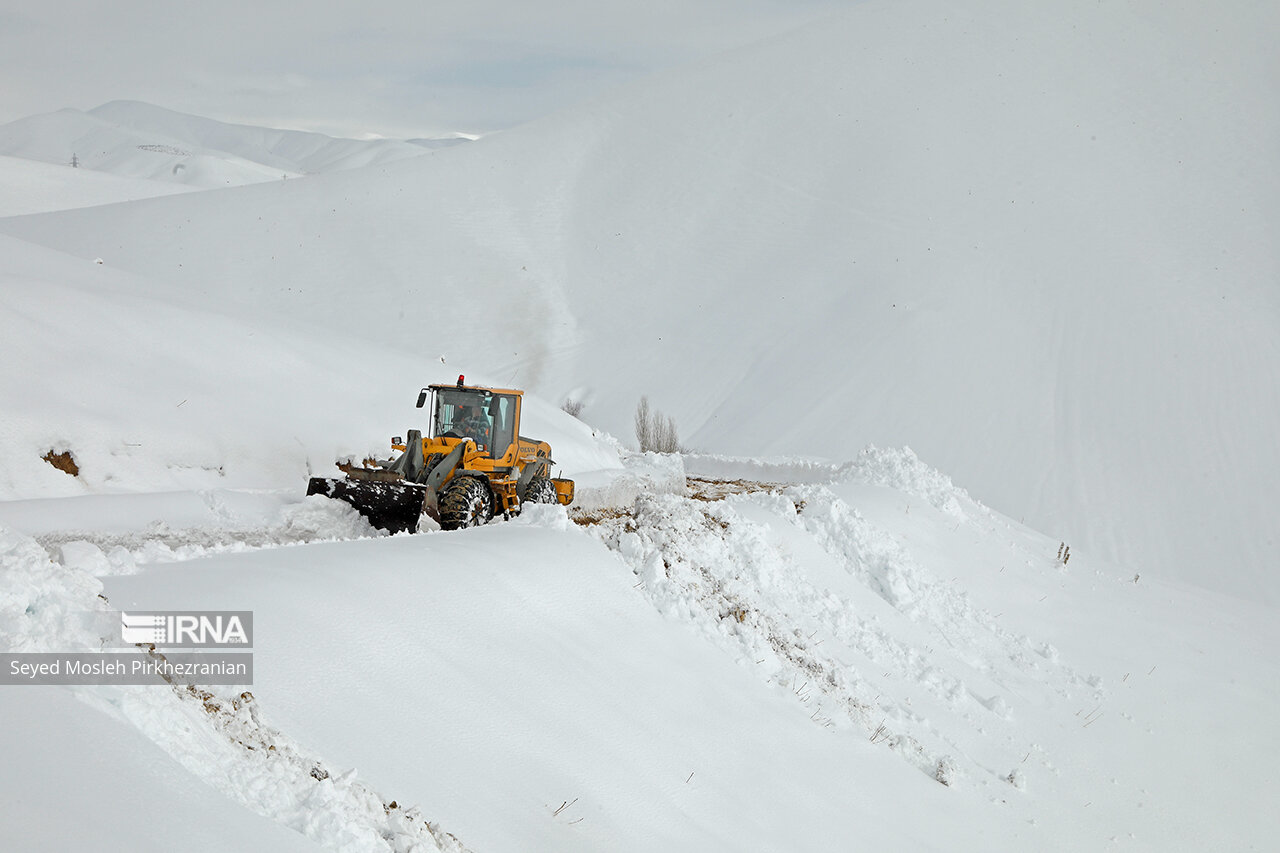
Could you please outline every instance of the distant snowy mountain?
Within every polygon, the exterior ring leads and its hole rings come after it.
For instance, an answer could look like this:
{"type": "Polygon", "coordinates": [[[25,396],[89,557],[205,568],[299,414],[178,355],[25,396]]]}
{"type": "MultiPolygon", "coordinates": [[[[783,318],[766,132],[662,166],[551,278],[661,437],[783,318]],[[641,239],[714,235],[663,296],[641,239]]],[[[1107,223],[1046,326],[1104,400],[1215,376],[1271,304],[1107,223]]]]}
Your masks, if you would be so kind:
{"type": "Polygon", "coordinates": [[[22,119],[0,127],[0,154],[65,165],[76,162],[79,167],[127,177],[178,183],[203,188],[244,184],[387,163],[417,156],[434,149],[466,141],[465,137],[416,141],[336,139],[323,134],[230,124],[133,101],[115,101],[86,112],[72,109],[22,119]]]}

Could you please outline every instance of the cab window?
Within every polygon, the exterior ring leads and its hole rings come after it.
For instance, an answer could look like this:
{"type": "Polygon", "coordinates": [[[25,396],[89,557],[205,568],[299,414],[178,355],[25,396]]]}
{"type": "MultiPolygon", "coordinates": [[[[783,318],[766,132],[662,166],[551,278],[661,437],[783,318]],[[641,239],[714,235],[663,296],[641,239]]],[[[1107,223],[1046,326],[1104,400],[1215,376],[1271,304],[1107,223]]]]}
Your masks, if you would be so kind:
{"type": "Polygon", "coordinates": [[[491,454],[495,458],[501,458],[506,452],[515,438],[515,422],[517,401],[514,395],[498,394],[494,396],[488,411],[492,415],[493,435],[491,454]]]}

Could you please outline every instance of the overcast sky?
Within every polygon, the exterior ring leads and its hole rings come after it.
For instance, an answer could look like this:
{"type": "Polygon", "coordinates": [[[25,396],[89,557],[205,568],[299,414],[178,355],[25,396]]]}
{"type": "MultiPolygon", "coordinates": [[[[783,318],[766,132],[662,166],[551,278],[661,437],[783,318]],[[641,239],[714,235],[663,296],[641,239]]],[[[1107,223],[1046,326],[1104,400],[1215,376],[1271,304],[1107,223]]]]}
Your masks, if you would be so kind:
{"type": "Polygon", "coordinates": [[[623,82],[782,32],[858,0],[560,0],[554,3],[519,0],[367,0],[345,3],[266,0],[45,0],[7,1],[0,8],[0,124],[66,107],[88,109],[111,100],[130,99],[217,119],[354,136],[370,134],[403,137],[486,131],[511,126],[578,101],[623,82]]]}

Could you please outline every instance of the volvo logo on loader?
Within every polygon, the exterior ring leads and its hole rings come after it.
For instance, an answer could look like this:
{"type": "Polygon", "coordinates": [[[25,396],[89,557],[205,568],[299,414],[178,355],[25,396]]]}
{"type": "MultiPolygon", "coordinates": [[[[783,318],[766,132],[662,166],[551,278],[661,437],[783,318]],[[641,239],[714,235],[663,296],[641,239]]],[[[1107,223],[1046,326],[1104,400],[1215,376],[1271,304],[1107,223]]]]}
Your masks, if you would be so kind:
{"type": "Polygon", "coordinates": [[[523,391],[466,385],[462,375],[455,385],[429,385],[418,394],[417,408],[430,407],[426,434],[417,429],[408,429],[403,442],[393,438],[392,450],[399,454],[385,460],[367,460],[363,466],[340,465],[344,478],[311,478],[307,492],[341,500],[355,507],[373,526],[391,533],[416,532],[422,516],[429,516],[445,530],[454,530],[517,514],[525,503],[571,503],[575,494],[573,480],[551,477],[552,455],[549,443],[519,435],[523,391]]]}

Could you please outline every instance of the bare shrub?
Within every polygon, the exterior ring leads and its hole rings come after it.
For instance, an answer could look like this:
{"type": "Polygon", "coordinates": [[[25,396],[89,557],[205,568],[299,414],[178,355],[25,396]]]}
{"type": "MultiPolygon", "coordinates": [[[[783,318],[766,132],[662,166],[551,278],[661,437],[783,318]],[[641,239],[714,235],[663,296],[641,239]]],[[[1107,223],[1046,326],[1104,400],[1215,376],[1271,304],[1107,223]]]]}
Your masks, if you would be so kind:
{"type": "Polygon", "coordinates": [[[674,419],[657,410],[651,411],[647,397],[642,395],[635,413],[635,433],[641,452],[675,453],[680,451],[678,432],[674,419]]]}
{"type": "Polygon", "coordinates": [[[580,400],[566,399],[561,406],[562,411],[574,417],[579,417],[585,404],[580,400]]]}

